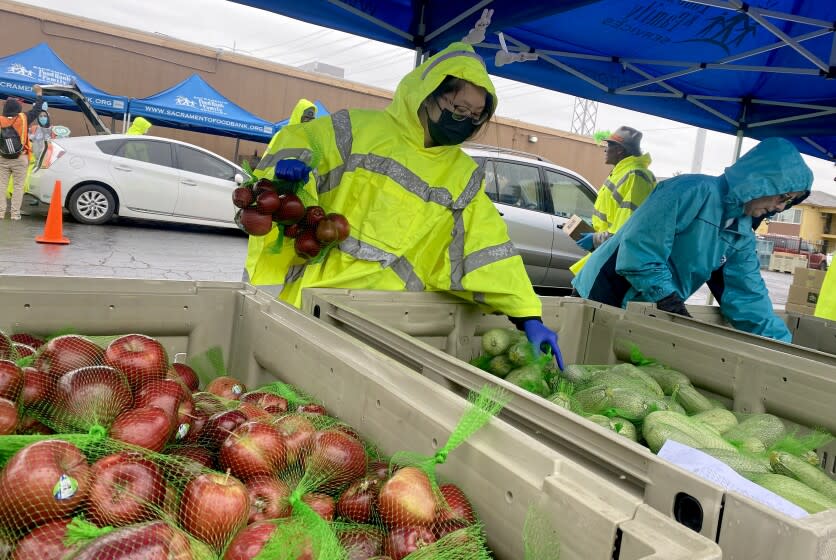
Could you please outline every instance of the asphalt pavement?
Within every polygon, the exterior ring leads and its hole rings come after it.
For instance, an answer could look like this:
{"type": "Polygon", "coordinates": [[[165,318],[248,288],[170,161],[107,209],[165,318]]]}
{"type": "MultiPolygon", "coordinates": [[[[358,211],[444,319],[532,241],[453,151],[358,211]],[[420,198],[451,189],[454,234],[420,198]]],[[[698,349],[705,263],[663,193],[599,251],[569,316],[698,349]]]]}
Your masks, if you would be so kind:
{"type": "MultiPolygon", "coordinates": [[[[69,245],[51,245],[35,243],[35,236],[42,234],[47,210],[46,205],[30,206],[28,196],[24,201],[23,211],[29,213],[20,221],[0,220],[0,275],[36,275],[191,280],[237,281],[241,279],[247,244],[246,236],[238,230],[124,219],[103,226],[89,226],[76,223],[65,213],[63,220],[64,235],[71,240],[69,245]]],[[[792,276],[786,273],[761,271],[775,308],[784,308],[792,276]]],[[[704,286],[688,300],[688,304],[705,304],[709,291],[704,286]]]]}

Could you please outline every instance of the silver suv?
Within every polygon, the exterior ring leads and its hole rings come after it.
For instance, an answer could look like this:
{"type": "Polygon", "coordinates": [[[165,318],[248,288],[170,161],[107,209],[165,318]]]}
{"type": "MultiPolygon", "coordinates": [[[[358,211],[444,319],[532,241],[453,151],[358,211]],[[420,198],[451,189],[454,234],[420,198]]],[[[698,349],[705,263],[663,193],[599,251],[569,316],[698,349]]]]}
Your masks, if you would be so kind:
{"type": "Polygon", "coordinates": [[[571,289],[572,272],[568,268],[586,254],[561,228],[573,214],[579,215],[590,223],[597,193],[590,183],[578,174],[549,162],[539,156],[507,149],[468,143],[463,148],[485,171],[485,190],[506,222],[510,238],[519,251],[533,285],[541,292],[556,288],[562,291],[571,289]]]}

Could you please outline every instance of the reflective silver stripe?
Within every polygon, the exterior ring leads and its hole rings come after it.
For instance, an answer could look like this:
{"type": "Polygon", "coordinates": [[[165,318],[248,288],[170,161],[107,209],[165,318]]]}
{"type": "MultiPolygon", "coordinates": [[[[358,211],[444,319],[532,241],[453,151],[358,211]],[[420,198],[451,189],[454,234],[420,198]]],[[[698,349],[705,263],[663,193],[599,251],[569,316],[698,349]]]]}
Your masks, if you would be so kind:
{"type": "Polygon", "coordinates": [[[351,120],[348,110],[341,110],[331,115],[335,138],[336,146],[344,163],[348,160],[348,158],[352,151],[353,140],[351,120]]]}
{"type": "Polygon", "coordinates": [[[460,291],[464,289],[462,284],[465,273],[465,261],[464,250],[465,230],[462,210],[452,210],[454,225],[451,233],[452,239],[448,248],[448,257],[450,261],[450,289],[460,291]]]}
{"type": "Polygon", "coordinates": [[[248,272],[246,268],[243,270],[242,277],[242,282],[246,283],[250,283],[250,277],[248,272]]]}
{"type": "Polygon", "coordinates": [[[484,68],[485,64],[483,58],[471,51],[451,51],[440,56],[433,60],[422,73],[421,79],[423,80],[432,69],[440,63],[454,57],[462,56],[478,60],[484,68]]]}
{"type": "Polygon", "coordinates": [[[341,165],[320,176],[317,176],[317,191],[320,195],[329,191],[338,186],[341,181],[345,169],[345,165],[341,165]]]}
{"type": "Polygon", "coordinates": [[[256,168],[258,170],[262,170],[274,167],[277,162],[283,159],[297,159],[309,165],[312,160],[312,152],[306,148],[286,148],[278,151],[272,154],[265,155],[258,164],[256,168]]]}
{"type": "Polygon", "coordinates": [[[383,268],[391,268],[401,279],[409,291],[424,291],[424,284],[416,274],[413,265],[404,257],[400,257],[361,241],[353,237],[350,237],[339,244],[339,249],[345,253],[350,255],[356,259],[371,262],[379,262],[383,268]]]}
{"type": "Polygon", "coordinates": [[[465,275],[477,269],[514,256],[519,254],[512,242],[509,241],[502,244],[484,248],[467,256],[464,262],[464,267],[465,275]]]}
{"type": "Polygon", "coordinates": [[[622,201],[619,206],[622,208],[628,209],[632,211],[634,211],[638,209],[638,205],[628,201],[622,201]]]}
{"type": "Polygon", "coordinates": [[[603,213],[596,209],[594,210],[593,211],[593,216],[595,216],[608,225],[609,225],[609,222],[607,216],[603,213]]]}
{"type": "Polygon", "coordinates": [[[306,265],[302,264],[292,266],[288,271],[285,278],[285,284],[289,284],[301,278],[304,273],[306,265]]]}
{"type": "Polygon", "coordinates": [[[611,193],[613,193],[617,192],[617,188],[615,184],[613,183],[612,183],[609,179],[605,180],[604,185],[611,193]]]}
{"type": "Polygon", "coordinates": [[[474,292],[473,295],[473,301],[477,303],[484,304],[486,304],[485,295],[485,293],[481,292],[474,292]]]}
{"type": "Polygon", "coordinates": [[[452,207],[455,210],[463,209],[473,200],[478,193],[481,187],[481,184],[484,178],[484,172],[481,167],[477,167],[473,172],[465,188],[452,207]]]}

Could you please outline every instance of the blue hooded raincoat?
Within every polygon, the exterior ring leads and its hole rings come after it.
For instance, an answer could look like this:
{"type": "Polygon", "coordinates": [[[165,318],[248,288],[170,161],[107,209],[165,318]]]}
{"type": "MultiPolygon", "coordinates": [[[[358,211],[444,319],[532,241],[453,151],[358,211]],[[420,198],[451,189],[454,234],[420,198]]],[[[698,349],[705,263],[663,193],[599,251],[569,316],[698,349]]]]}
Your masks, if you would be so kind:
{"type": "Polygon", "coordinates": [[[711,278],[713,291],[719,302],[722,314],[737,329],[787,342],[791,342],[791,335],[782,320],[776,316],[760,271],[751,217],[744,215],[744,204],[757,198],[801,191],[806,193],[792,202],[796,204],[809,193],[813,175],[794,146],[784,139],[772,138],[760,143],[717,177],[702,175],[683,175],[661,182],[647,200],[615,235],[595,251],[573,282],[575,288],[582,297],[616,306],[624,306],[630,301],[656,302],[674,292],[684,301],[711,278]]]}

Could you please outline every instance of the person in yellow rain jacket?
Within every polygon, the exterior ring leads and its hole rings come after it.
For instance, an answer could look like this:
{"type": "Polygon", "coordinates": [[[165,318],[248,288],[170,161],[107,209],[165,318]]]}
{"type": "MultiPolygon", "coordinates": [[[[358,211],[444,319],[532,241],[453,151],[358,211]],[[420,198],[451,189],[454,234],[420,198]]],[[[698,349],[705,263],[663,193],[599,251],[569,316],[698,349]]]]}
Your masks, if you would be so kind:
{"type": "Polygon", "coordinates": [[[826,274],[815,309],[815,316],[825,319],[836,321],[836,273],[834,273],[834,267],[829,267],[826,274]]]}
{"type": "MultiPolygon", "coordinates": [[[[622,227],[636,209],[644,202],[656,185],[656,178],[649,169],[651,158],[649,153],[642,154],[640,144],[642,133],[632,127],[622,126],[606,138],[605,163],[615,166],[602,187],[598,191],[592,218],[592,224],[595,232],[583,235],[576,243],[587,251],[593,251],[622,227]]],[[[587,255],[569,268],[576,276],[590,255],[587,255]]]]}
{"type": "MultiPolygon", "coordinates": [[[[269,252],[263,252],[264,246],[273,247],[279,235],[278,228],[275,224],[266,236],[249,236],[243,281],[250,283],[276,295],[284,281],[284,274],[291,259],[295,256],[293,251],[269,252]],[[262,260],[256,272],[256,263],[262,260]]],[[[308,122],[316,118],[317,109],[315,104],[306,99],[302,98],[296,104],[288,121],[288,126],[308,122]]],[[[265,153],[271,153],[278,136],[287,128],[282,128],[273,137],[265,153]]]]}
{"type": "MultiPolygon", "coordinates": [[[[350,225],[350,235],[316,265],[295,256],[284,271],[281,299],[297,307],[301,305],[303,288],[320,287],[404,291],[444,291],[508,315],[538,350],[548,345],[562,368],[556,335],[541,322],[541,302],[532,287],[521,258],[508,237],[506,225],[484,191],[483,171],[459,146],[478,132],[496,111],[496,95],[483,61],[468,44],[454,43],[407,74],[398,85],[390,105],[384,110],[344,110],[299,126],[290,126],[276,138],[257,167],[256,176],[306,182],[304,197],[315,199],[326,211],[344,214],[350,225]]],[[[293,251],[293,239],[285,239],[283,251],[293,251]]],[[[255,263],[256,275],[263,262],[255,263]]]]}
{"type": "Polygon", "coordinates": [[[153,124],[143,117],[136,117],[132,122],[129,128],[126,133],[128,135],[145,135],[153,124]]]}

